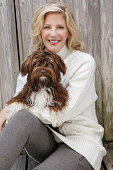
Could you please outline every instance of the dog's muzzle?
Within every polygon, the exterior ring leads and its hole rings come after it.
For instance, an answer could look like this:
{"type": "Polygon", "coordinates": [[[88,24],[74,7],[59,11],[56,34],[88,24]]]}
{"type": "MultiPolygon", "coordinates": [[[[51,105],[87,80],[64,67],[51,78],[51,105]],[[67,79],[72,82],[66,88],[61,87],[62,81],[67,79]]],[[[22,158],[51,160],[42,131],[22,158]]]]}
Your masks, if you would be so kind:
{"type": "Polygon", "coordinates": [[[56,79],[55,74],[52,69],[43,68],[41,69],[42,68],[38,68],[34,70],[33,70],[31,74],[30,78],[32,82],[35,87],[39,87],[39,85],[42,86],[40,85],[45,86],[46,86],[52,82],[54,82],[56,79]]]}

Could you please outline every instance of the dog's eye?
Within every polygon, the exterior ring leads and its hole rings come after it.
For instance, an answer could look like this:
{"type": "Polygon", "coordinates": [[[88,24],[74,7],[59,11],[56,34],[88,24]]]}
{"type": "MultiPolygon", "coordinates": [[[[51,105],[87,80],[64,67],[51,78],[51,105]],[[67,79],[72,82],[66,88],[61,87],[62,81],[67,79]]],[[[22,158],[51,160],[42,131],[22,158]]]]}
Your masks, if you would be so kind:
{"type": "Polygon", "coordinates": [[[51,65],[54,70],[54,65],[52,63],[51,65]]]}
{"type": "Polygon", "coordinates": [[[48,67],[50,65],[47,63],[46,62],[45,67],[48,67]]]}
{"type": "Polygon", "coordinates": [[[36,67],[37,65],[37,63],[33,63],[33,67],[36,67]]]}
{"type": "Polygon", "coordinates": [[[42,66],[48,67],[50,65],[46,62],[44,62],[43,61],[42,66]]]}

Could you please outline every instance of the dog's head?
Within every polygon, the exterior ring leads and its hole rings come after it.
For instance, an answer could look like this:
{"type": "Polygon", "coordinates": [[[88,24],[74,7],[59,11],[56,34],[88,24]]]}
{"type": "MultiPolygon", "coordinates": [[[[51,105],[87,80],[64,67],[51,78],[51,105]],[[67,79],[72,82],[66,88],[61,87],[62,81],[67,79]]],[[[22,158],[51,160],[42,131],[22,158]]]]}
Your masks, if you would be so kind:
{"type": "Polygon", "coordinates": [[[21,73],[24,77],[27,73],[28,75],[27,79],[31,82],[33,86],[38,87],[42,85],[48,85],[55,82],[60,82],[61,78],[60,76],[60,72],[64,73],[62,74],[64,75],[66,71],[66,67],[61,57],[56,54],[49,51],[35,51],[29,56],[28,57],[23,63],[20,70],[21,73]]]}

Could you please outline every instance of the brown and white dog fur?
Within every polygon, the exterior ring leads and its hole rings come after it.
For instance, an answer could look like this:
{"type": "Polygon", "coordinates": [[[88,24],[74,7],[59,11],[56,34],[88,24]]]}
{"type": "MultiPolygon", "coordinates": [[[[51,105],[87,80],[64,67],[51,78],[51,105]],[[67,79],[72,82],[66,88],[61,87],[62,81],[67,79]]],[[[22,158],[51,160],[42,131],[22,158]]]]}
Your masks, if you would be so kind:
{"type": "MultiPolygon", "coordinates": [[[[66,72],[66,67],[61,57],[56,54],[53,53],[48,51],[35,51],[29,56],[28,57],[23,63],[20,70],[21,75],[23,76],[27,75],[27,81],[23,88],[19,93],[19,94],[8,101],[5,108],[7,113],[6,116],[7,120],[8,120],[17,112],[22,109],[26,109],[30,111],[31,113],[40,118],[41,114],[45,114],[44,116],[46,117],[46,113],[48,117],[48,113],[52,111],[58,114],[66,107],[68,100],[68,93],[66,89],[62,86],[60,82],[61,78],[61,73],[65,74],[66,72]]],[[[43,122],[46,123],[46,122],[47,121],[43,122]]]]}

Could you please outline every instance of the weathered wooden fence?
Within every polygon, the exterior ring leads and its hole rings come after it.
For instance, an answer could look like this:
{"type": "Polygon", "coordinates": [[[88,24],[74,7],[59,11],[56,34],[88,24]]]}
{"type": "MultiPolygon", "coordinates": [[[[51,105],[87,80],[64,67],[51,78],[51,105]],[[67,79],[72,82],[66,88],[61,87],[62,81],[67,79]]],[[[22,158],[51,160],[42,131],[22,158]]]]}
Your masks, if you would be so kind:
{"type": "MultiPolygon", "coordinates": [[[[104,142],[106,148],[113,149],[113,87],[113,0],[58,0],[58,1],[68,5],[71,8],[75,15],[79,30],[80,30],[81,39],[85,42],[87,50],[90,54],[94,56],[97,65],[96,74],[96,87],[98,96],[96,107],[98,119],[101,125],[103,125],[105,129],[104,142]]],[[[32,42],[31,21],[35,10],[44,3],[49,2],[49,0],[0,0],[0,111],[4,106],[5,102],[9,100],[14,94],[16,85],[16,80],[19,70],[20,65],[25,58],[30,54],[32,42]]]]}

